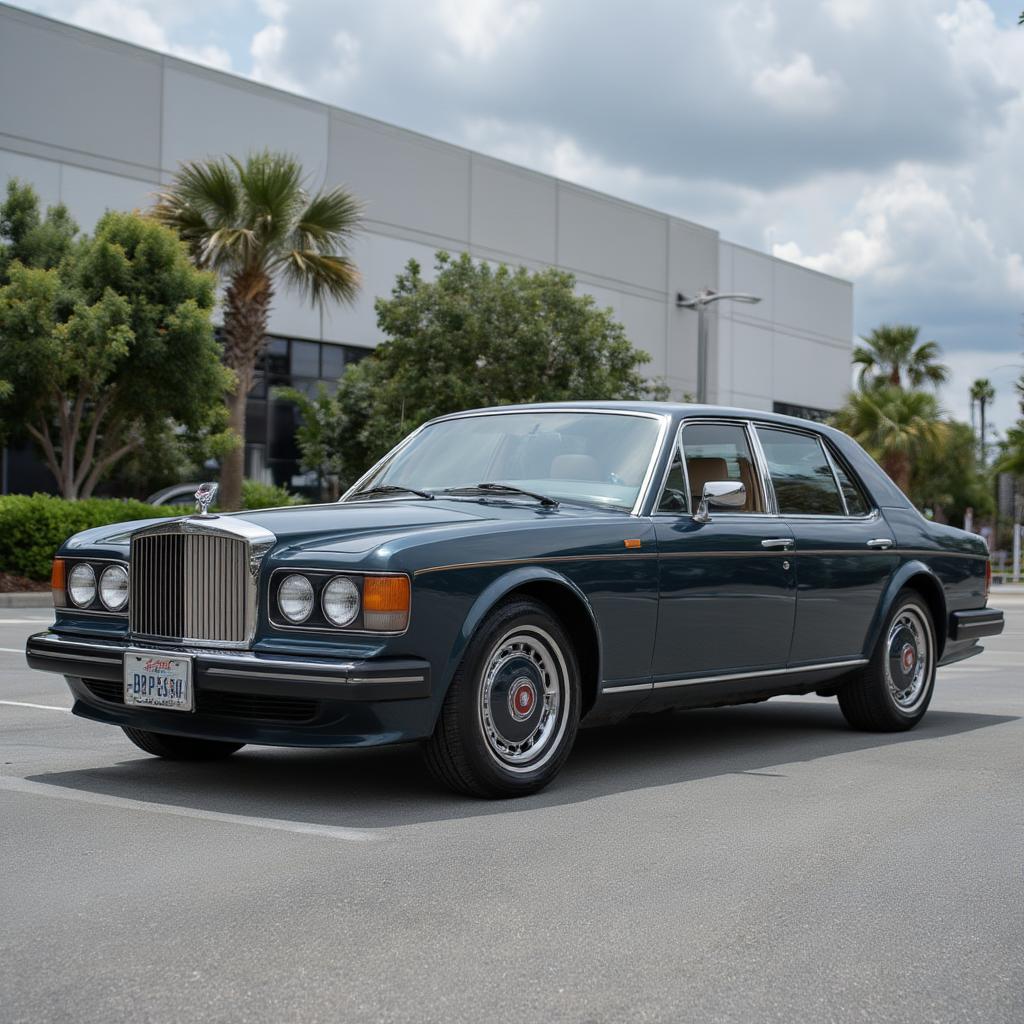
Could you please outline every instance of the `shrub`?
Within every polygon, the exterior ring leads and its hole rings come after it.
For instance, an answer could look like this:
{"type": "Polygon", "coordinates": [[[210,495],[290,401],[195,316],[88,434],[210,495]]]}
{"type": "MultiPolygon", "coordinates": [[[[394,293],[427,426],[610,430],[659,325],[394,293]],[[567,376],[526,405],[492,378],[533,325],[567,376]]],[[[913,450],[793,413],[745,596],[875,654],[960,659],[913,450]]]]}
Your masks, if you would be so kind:
{"type": "Polygon", "coordinates": [[[247,510],[253,510],[299,504],[303,503],[302,499],[290,493],[286,488],[249,479],[245,479],[242,486],[242,509],[247,510]]]}
{"type": "Polygon", "coordinates": [[[57,496],[42,494],[26,495],[9,495],[0,497],[0,570],[38,580],[49,579],[52,559],[57,549],[67,538],[80,531],[113,523],[185,514],[192,510],[176,506],[156,507],[140,501],[124,501],[116,499],[92,499],[69,501],[57,496]]]}

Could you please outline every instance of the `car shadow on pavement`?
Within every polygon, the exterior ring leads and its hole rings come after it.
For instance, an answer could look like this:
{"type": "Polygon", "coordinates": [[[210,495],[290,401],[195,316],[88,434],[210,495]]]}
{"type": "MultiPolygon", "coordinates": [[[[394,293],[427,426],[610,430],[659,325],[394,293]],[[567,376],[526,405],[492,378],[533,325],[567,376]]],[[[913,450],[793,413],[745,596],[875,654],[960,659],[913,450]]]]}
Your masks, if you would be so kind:
{"type": "Polygon", "coordinates": [[[773,767],[851,753],[932,741],[1017,720],[1012,716],[931,710],[919,727],[908,733],[878,734],[850,731],[833,702],[784,702],[670,713],[631,719],[619,725],[581,731],[569,761],[555,782],[542,793],[514,801],[485,801],[451,794],[430,779],[415,745],[356,750],[323,750],[248,747],[225,761],[205,763],[168,762],[142,756],[105,767],[34,775],[32,781],[88,792],[198,810],[263,817],[290,822],[373,829],[570,805],[607,795],[739,773],[769,773],[773,767]]]}

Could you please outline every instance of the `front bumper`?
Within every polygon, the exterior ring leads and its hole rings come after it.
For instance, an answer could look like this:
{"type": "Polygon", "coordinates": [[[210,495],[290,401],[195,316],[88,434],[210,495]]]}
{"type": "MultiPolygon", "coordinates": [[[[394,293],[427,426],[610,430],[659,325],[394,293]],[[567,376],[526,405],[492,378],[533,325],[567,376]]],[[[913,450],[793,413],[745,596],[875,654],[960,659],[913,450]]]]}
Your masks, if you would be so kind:
{"type": "Polygon", "coordinates": [[[229,650],[193,649],[66,636],[47,631],[30,636],[25,649],[30,668],[64,674],[75,698],[74,713],[90,719],[155,731],[245,742],[293,745],[372,745],[428,736],[433,724],[430,662],[414,658],[330,659],[317,657],[229,650]],[[125,706],[123,694],[123,662],[125,651],[142,649],[192,657],[196,710],[187,712],[125,706]]]}

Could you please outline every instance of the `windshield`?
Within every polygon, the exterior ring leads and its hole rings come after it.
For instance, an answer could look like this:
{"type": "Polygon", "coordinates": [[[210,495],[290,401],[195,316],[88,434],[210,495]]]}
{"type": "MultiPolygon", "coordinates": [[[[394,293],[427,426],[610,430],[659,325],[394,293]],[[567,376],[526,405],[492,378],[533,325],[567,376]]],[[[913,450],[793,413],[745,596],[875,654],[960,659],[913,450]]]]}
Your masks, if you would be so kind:
{"type": "Polygon", "coordinates": [[[383,486],[410,488],[433,493],[490,482],[503,483],[562,500],[632,510],[653,456],[660,428],[659,419],[637,415],[574,411],[570,412],[521,412],[467,417],[439,422],[426,427],[403,448],[360,485],[360,492],[383,486]]]}

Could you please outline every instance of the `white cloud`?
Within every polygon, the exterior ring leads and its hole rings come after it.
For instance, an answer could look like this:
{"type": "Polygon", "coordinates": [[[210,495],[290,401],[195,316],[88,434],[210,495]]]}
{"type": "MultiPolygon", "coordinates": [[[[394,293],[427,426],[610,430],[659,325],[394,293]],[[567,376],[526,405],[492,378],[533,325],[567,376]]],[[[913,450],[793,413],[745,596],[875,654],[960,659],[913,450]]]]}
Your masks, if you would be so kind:
{"type": "Polygon", "coordinates": [[[753,77],[753,90],[756,95],[780,111],[796,114],[824,114],[834,109],[840,89],[838,81],[832,76],[822,75],[817,72],[809,55],[805,53],[798,53],[787,64],[765,67],[753,77]]]}

